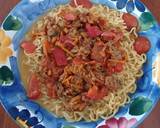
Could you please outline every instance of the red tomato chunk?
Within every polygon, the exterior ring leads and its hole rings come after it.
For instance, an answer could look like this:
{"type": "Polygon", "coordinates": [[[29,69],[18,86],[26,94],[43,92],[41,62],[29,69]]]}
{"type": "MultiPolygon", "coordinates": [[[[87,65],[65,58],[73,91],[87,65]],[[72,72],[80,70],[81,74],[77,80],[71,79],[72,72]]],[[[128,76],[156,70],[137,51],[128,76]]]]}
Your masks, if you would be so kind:
{"type": "Polygon", "coordinates": [[[148,39],[144,37],[138,37],[138,38],[134,44],[134,48],[137,53],[140,54],[147,53],[149,50],[151,46],[151,45],[148,39]]]}
{"type": "Polygon", "coordinates": [[[57,47],[56,47],[53,52],[53,53],[57,66],[63,66],[67,65],[67,59],[64,51],[61,49],[57,47]]]}

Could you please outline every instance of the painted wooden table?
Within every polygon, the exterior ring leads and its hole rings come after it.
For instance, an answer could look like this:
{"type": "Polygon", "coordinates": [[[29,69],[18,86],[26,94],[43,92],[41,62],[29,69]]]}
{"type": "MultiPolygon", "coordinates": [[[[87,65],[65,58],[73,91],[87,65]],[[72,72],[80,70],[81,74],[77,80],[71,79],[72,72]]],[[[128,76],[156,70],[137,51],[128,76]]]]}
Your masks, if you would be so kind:
{"type": "MultiPolygon", "coordinates": [[[[156,107],[153,111],[148,118],[146,118],[144,122],[138,127],[141,128],[160,128],[160,102],[159,102],[156,107]]],[[[2,22],[4,18],[9,12],[20,0],[0,0],[0,25],[1,23],[2,22]]],[[[19,128],[9,116],[5,112],[1,105],[0,106],[0,128],[19,128]]],[[[160,24],[160,16],[159,14],[160,10],[159,6],[160,8],[160,1],[158,0],[142,0],[153,13],[156,18],[159,22],[160,24]]]]}

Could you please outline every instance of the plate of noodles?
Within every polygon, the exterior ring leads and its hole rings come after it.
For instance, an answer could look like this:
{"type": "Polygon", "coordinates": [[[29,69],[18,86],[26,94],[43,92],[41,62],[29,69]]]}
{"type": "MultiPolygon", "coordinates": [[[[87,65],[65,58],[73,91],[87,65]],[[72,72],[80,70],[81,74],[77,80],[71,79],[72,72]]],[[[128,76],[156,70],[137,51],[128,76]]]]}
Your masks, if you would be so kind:
{"type": "Polygon", "coordinates": [[[149,114],[159,100],[160,92],[160,28],[152,14],[140,0],[47,0],[22,0],[9,14],[4,21],[0,29],[0,100],[5,109],[20,127],[29,128],[128,128],[137,127],[149,114]]]}

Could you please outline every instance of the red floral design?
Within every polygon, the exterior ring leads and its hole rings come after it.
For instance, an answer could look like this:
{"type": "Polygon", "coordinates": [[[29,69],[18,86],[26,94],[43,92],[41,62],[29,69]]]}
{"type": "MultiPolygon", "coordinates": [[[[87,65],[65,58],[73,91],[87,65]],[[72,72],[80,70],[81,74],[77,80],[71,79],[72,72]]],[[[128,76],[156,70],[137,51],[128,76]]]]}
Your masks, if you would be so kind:
{"type": "Polygon", "coordinates": [[[134,118],[133,118],[129,120],[128,120],[124,117],[120,117],[119,119],[113,118],[112,118],[108,120],[106,120],[105,124],[98,127],[99,128],[130,128],[138,121],[134,118]]]}

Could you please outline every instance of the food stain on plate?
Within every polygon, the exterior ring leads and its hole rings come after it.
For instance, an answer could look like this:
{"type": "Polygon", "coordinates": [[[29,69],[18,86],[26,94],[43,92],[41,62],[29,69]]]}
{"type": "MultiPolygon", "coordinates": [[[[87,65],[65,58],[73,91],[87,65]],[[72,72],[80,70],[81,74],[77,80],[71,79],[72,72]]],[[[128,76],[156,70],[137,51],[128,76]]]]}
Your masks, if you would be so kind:
{"type": "Polygon", "coordinates": [[[155,61],[153,64],[153,68],[154,68],[152,75],[153,77],[153,81],[159,85],[160,87],[160,53],[158,53],[155,61]]]}

